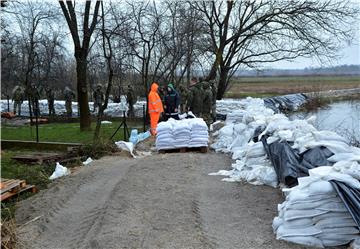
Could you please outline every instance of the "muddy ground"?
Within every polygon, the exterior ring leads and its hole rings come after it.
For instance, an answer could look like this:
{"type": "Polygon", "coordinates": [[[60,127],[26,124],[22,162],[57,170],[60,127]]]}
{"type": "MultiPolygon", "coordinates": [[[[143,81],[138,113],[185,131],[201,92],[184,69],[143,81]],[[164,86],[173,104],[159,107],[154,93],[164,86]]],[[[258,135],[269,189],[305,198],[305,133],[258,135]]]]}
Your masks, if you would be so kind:
{"type": "Polygon", "coordinates": [[[229,167],[231,162],[226,155],[210,152],[205,154],[198,153],[158,154],[138,159],[128,159],[121,157],[105,157],[82,169],[75,174],[57,180],[46,190],[20,203],[16,215],[19,226],[18,232],[22,245],[26,248],[154,248],[228,248],[306,248],[276,240],[271,227],[272,220],[276,215],[276,207],[283,199],[279,190],[264,186],[255,186],[247,184],[221,182],[221,177],[207,175],[208,173],[229,167]]]}

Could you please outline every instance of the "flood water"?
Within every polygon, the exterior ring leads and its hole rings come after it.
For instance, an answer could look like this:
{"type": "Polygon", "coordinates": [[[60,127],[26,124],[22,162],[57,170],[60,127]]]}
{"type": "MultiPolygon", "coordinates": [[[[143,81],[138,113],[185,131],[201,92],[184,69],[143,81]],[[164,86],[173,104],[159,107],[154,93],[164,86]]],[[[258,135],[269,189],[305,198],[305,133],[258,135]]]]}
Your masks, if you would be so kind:
{"type": "Polygon", "coordinates": [[[317,116],[314,126],[319,130],[329,130],[334,131],[343,136],[351,141],[355,140],[360,141],[360,100],[352,100],[350,101],[344,101],[334,102],[325,107],[313,112],[301,112],[295,113],[290,116],[290,119],[298,118],[301,119],[307,118],[313,115],[317,116]]]}

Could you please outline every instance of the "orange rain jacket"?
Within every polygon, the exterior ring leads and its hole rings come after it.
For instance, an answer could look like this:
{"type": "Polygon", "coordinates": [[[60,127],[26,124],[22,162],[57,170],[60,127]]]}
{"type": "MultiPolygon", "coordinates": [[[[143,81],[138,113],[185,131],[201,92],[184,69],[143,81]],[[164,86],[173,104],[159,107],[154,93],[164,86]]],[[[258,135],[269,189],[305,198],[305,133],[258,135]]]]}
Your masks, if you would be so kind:
{"type": "Polygon", "coordinates": [[[148,96],[148,111],[150,115],[155,112],[156,113],[160,113],[164,112],[164,111],[161,99],[158,93],[157,94],[158,86],[156,83],[152,83],[151,88],[151,90],[148,96]]]}

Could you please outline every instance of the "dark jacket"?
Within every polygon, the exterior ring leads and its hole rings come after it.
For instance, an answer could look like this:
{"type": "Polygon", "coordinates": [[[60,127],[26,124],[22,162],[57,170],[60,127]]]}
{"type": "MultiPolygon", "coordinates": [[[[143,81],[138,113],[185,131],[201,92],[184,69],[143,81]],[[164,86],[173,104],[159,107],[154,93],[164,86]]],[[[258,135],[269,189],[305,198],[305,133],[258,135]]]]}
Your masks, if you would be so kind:
{"type": "Polygon", "coordinates": [[[174,114],[178,112],[179,111],[175,112],[175,109],[178,109],[180,104],[180,97],[176,90],[175,89],[171,89],[171,91],[166,94],[164,99],[165,105],[165,113],[168,114],[174,114]]]}

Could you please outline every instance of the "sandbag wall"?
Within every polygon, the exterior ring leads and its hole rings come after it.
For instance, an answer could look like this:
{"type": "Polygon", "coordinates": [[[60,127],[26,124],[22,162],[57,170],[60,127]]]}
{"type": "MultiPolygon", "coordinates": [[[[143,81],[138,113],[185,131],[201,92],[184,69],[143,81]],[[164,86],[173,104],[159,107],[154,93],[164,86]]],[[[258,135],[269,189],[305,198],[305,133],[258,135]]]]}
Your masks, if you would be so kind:
{"type": "MultiPolygon", "coordinates": [[[[258,185],[263,184],[275,187],[281,182],[281,187],[292,186],[304,195],[308,190],[297,184],[305,179],[313,171],[335,164],[334,168],[341,172],[342,178],[325,180],[328,187],[334,185],[329,181],[335,181],[349,188],[344,179],[350,177],[355,181],[360,180],[360,148],[351,147],[344,138],[331,131],[318,131],[312,124],[316,117],[312,117],[307,120],[289,120],[284,114],[275,114],[275,111],[266,107],[264,102],[260,99],[248,98],[242,101],[241,108],[228,114],[224,127],[214,134],[218,138],[212,146],[217,152],[231,153],[234,160],[233,169],[229,171],[222,170],[211,175],[222,175],[227,176],[223,181],[244,181],[258,185]]],[[[292,219],[284,228],[278,221],[282,219],[283,223],[287,222],[285,217],[294,212],[310,212],[302,206],[289,204],[287,199],[279,208],[279,215],[274,224],[274,230],[278,238],[301,244],[317,246],[319,247],[345,244],[359,236],[359,229],[354,222],[353,213],[360,213],[360,201],[359,190],[358,186],[352,186],[351,195],[355,201],[351,204],[347,201],[348,197],[342,199],[335,187],[331,188],[331,196],[334,203],[338,203],[338,210],[321,210],[317,213],[311,213],[309,219],[324,214],[343,212],[345,218],[352,218],[352,222],[346,223],[341,229],[327,230],[327,227],[319,227],[324,221],[319,222],[313,221],[303,225],[301,217],[292,219]],[[284,231],[293,231],[303,228],[302,233],[284,233],[284,231]],[[322,235],[331,232],[333,239],[322,235]],[[349,210],[350,206],[355,207],[354,210],[349,210]],[[340,237],[347,238],[341,240],[340,237]]],[[[326,201],[327,195],[316,193],[312,196],[317,198],[319,204],[326,201]]],[[[287,193],[291,193],[290,189],[287,193]]]]}

